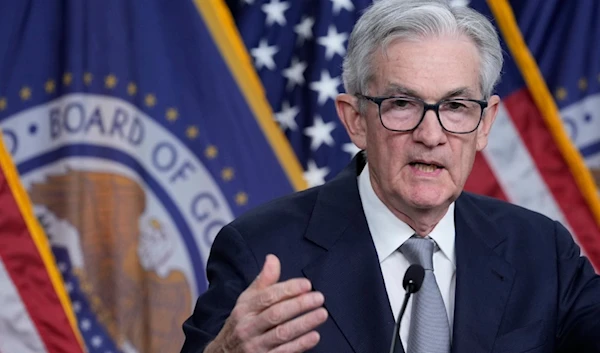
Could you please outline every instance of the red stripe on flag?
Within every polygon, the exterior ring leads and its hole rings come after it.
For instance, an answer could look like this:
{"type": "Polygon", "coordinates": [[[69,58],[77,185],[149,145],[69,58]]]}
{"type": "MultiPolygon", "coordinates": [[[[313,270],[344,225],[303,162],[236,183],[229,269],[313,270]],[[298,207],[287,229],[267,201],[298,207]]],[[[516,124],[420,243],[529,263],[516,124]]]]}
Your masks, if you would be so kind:
{"type": "Polygon", "coordinates": [[[0,256],[8,273],[18,292],[24,305],[46,348],[49,353],[81,353],[82,351],[64,310],[55,291],[47,271],[16,202],[2,170],[0,169],[0,228],[0,256]]]}
{"type": "Polygon", "coordinates": [[[498,182],[495,175],[489,166],[483,154],[478,152],[476,155],[474,165],[470,175],[465,185],[465,190],[479,194],[494,197],[506,201],[507,198],[501,186],[498,182]]]}
{"type": "Polygon", "coordinates": [[[527,89],[522,89],[503,99],[506,107],[512,120],[535,163],[543,179],[548,186],[571,227],[578,242],[596,269],[600,269],[600,229],[591,211],[565,161],[532,98],[527,89]]]}

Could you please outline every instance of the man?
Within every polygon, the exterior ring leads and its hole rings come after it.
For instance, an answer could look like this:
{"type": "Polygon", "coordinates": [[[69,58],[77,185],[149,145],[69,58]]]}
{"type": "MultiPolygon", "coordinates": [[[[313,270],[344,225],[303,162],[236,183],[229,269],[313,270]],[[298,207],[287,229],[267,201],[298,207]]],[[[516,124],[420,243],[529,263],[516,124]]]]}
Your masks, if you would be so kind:
{"type": "Polygon", "coordinates": [[[503,202],[462,192],[477,152],[484,148],[498,109],[499,97],[491,94],[502,67],[502,53],[495,29],[486,18],[467,8],[451,8],[442,0],[379,0],[360,18],[351,35],[343,75],[346,92],[336,99],[337,112],[353,142],[363,150],[338,177],[325,185],[276,200],[255,210],[224,227],[215,240],[207,268],[210,287],[199,299],[194,313],[183,326],[187,337],[182,352],[354,352],[367,353],[388,352],[391,340],[397,340],[396,352],[600,352],[600,280],[563,226],[539,214],[503,202]],[[414,295],[401,322],[400,333],[393,330],[404,294],[402,279],[407,266],[416,262],[426,269],[422,288],[414,295]]]}

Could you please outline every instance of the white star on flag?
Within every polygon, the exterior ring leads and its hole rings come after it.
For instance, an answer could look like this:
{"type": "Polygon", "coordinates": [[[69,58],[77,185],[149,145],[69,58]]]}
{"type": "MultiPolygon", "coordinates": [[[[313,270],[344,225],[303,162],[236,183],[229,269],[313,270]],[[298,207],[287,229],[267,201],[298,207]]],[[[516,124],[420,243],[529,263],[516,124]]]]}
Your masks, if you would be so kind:
{"type": "Polygon", "coordinates": [[[67,292],[71,293],[74,289],[73,283],[69,282],[67,282],[65,283],[65,287],[67,291],[67,292]]]}
{"type": "Polygon", "coordinates": [[[341,83],[341,79],[338,77],[332,78],[327,70],[322,70],[320,80],[318,81],[311,82],[309,86],[311,90],[318,92],[318,101],[319,105],[323,105],[329,99],[335,100],[335,99],[339,93],[338,87],[341,83]]]}
{"type": "Polygon", "coordinates": [[[342,147],[342,150],[345,152],[350,154],[351,158],[355,156],[357,153],[361,151],[354,143],[350,142],[348,143],[344,143],[342,147]]]}
{"type": "Polygon", "coordinates": [[[324,143],[330,146],[334,146],[334,140],[331,135],[331,133],[336,127],[333,121],[325,123],[320,116],[315,116],[314,120],[313,125],[305,128],[304,133],[311,138],[311,150],[315,151],[324,143]]]}
{"type": "Polygon", "coordinates": [[[88,331],[91,327],[91,323],[89,319],[83,319],[80,324],[80,328],[84,331],[88,331]]]}
{"type": "Polygon", "coordinates": [[[241,2],[246,4],[251,5],[254,3],[254,0],[241,0],[241,2]]]}
{"type": "Polygon", "coordinates": [[[275,70],[276,66],[273,56],[277,53],[279,49],[275,46],[269,46],[266,39],[260,39],[259,46],[251,50],[251,54],[255,59],[255,65],[258,71],[263,67],[266,67],[270,70],[275,70]]]}
{"type": "Polygon", "coordinates": [[[328,60],[332,58],[336,54],[342,56],[346,53],[346,49],[344,43],[348,37],[348,33],[338,33],[336,27],[333,25],[329,25],[327,36],[319,37],[317,40],[318,44],[323,45],[326,50],[325,56],[328,60]]]}
{"type": "Polygon", "coordinates": [[[318,168],[314,160],[309,160],[307,163],[307,169],[303,174],[304,178],[307,183],[309,187],[319,186],[325,182],[325,178],[329,172],[329,167],[318,168]]]}
{"type": "Polygon", "coordinates": [[[354,10],[354,6],[351,1],[352,0],[331,0],[333,4],[333,11],[334,15],[338,15],[340,11],[342,8],[348,11],[352,11],[354,10]]]}
{"type": "Polygon", "coordinates": [[[293,58],[290,66],[282,71],[282,75],[288,79],[287,87],[289,91],[295,87],[295,85],[302,86],[305,81],[304,76],[304,72],[307,67],[307,63],[299,61],[297,58],[293,58]]]}
{"type": "Polygon", "coordinates": [[[312,27],[314,24],[314,19],[310,17],[304,17],[301,22],[294,27],[294,31],[298,36],[298,43],[303,44],[305,40],[311,39],[313,35],[312,32],[312,27]]]}
{"type": "Polygon", "coordinates": [[[287,22],[285,17],[284,12],[291,6],[286,2],[279,3],[279,0],[271,0],[271,2],[267,4],[262,5],[261,9],[267,14],[266,20],[266,24],[270,27],[273,23],[277,23],[281,26],[285,26],[287,22]]]}
{"type": "Polygon", "coordinates": [[[91,342],[93,347],[98,348],[102,345],[102,338],[99,336],[93,336],[91,342]]]}
{"type": "Polygon", "coordinates": [[[283,130],[289,129],[292,130],[296,130],[298,127],[295,118],[298,114],[300,110],[298,107],[291,107],[287,101],[282,102],[282,110],[275,114],[276,119],[280,125],[283,130]]]}

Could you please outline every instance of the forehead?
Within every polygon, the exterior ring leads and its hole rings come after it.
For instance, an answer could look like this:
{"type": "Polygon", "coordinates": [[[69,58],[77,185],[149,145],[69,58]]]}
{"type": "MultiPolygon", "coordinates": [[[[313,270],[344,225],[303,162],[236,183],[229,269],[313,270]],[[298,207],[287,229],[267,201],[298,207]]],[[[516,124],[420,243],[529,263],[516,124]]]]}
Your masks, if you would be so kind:
{"type": "Polygon", "coordinates": [[[370,88],[377,95],[400,93],[406,92],[398,92],[399,86],[424,99],[440,99],[452,92],[461,91],[466,91],[473,95],[480,96],[480,58],[475,44],[465,36],[443,36],[419,39],[418,40],[399,38],[392,40],[386,47],[374,54],[375,76],[370,88]]]}

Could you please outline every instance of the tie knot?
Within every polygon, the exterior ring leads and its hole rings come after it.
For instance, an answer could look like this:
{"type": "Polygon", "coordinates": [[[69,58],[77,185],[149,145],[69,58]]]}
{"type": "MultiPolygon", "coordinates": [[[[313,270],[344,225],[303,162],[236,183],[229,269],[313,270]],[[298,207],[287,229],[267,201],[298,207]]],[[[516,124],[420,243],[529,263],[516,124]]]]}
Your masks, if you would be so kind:
{"type": "Polygon", "coordinates": [[[422,266],[426,270],[433,270],[433,260],[434,244],[432,240],[428,238],[424,238],[419,236],[413,236],[405,241],[403,245],[401,245],[400,250],[407,259],[411,264],[418,264],[422,266]]]}

